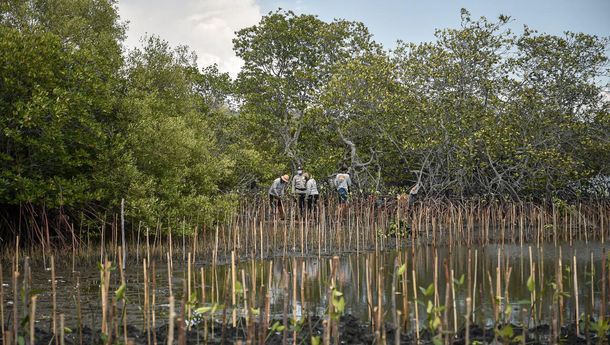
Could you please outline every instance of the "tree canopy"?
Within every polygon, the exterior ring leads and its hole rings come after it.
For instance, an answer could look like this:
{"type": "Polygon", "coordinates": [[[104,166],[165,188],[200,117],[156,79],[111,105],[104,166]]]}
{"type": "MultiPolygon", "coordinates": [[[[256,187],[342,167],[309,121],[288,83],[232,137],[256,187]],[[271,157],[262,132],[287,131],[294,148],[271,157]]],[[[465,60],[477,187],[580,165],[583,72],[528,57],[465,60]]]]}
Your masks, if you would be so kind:
{"type": "Polygon", "coordinates": [[[603,82],[608,74],[608,38],[570,32],[559,36],[541,33],[526,26],[521,34],[508,30],[509,17],[472,19],[467,10],[461,11],[461,27],[436,30],[435,41],[416,44],[401,41],[393,51],[384,50],[362,23],[344,20],[324,21],[316,16],[279,10],[263,16],[258,24],[238,31],[233,42],[236,55],[245,62],[235,80],[215,66],[197,66],[195,54],[186,46],[176,47],[156,36],[143,37],[141,46],[124,52],[125,24],[120,20],[114,0],[10,0],[0,3],[0,222],[13,232],[22,225],[37,225],[49,216],[100,220],[116,211],[121,199],[126,199],[129,218],[153,226],[159,222],[215,223],[236,210],[239,196],[259,193],[276,177],[301,165],[323,182],[344,165],[352,173],[357,193],[397,193],[420,183],[422,193],[430,197],[520,199],[607,197],[610,171],[610,105],[602,100],[603,82]]]}

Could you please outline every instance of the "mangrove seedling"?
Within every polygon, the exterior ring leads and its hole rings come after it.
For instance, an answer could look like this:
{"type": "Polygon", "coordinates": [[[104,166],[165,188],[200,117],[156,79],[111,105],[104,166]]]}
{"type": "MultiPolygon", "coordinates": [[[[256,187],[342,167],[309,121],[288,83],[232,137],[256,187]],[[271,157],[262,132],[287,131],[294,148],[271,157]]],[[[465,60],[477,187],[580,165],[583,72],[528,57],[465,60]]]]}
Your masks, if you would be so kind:
{"type": "Polygon", "coordinates": [[[426,307],[427,319],[425,323],[425,327],[431,335],[436,334],[432,337],[432,341],[434,345],[443,345],[442,332],[442,328],[441,330],[442,323],[440,315],[444,311],[446,307],[442,305],[435,306],[433,301],[435,292],[435,288],[432,282],[427,288],[419,287],[425,299],[424,300],[418,299],[417,303],[425,307],[426,307]]]}

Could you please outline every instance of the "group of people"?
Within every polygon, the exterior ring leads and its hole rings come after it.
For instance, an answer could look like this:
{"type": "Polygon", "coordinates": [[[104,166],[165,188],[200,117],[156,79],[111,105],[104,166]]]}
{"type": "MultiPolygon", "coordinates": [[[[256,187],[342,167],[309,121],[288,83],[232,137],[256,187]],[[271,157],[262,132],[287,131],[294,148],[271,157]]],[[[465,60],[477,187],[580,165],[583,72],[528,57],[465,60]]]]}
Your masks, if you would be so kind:
{"type": "MultiPolygon", "coordinates": [[[[297,199],[299,210],[299,214],[304,217],[306,209],[313,214],[316,210],[319,197],[319,193],[316,181],[310,173],[304,172],[302,168],[298,167],[296,175],[292,178],[291,189],[292,193],[297,199]]],[[[277,212],[280,218],[284,219],[284,211],[282,201],[286,188],[290,180],[290,176],[286,174],[275,179],[272,184],[268,192],[270,205],[272,212],[277,212]]],[[[349,173],[338,173],[334,180],[334,184],[337,190],[339,200],[340,208],[345,208],[348,202],[349,188],[352,183],[349,173]]]]}

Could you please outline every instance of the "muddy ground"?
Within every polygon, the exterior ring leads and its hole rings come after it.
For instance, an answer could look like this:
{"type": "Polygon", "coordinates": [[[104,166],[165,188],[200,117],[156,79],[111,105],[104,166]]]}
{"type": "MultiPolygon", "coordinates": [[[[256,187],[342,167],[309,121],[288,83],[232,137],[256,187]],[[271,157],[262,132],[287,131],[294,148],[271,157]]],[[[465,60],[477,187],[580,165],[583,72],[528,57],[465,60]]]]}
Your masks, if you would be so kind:
{"type": "MultiPolygon", "coordinates": [[[[224,326],[219,322],[208,323],[206,332],[203,322],[189,329],[182,332],[177,324],[174,331],[174,343],[191,345],[200,344],[246,344],[246,331],[245,320],[239,319],[238,327],[224,326]]],[[[547,325],[543,325],[527,330],[522,340],[523,329],[516,325],[511,325],[513,332],[512,337],[503,339],[494,337],[494,329],[473,325],[470,329],[470,342],[484,344],[551,344],[551,328],[547,325]]],[[[339,325],[338,342],[342,344],[374,344],[378,343],[368,323],[360,320],[350,315],[340,317],[339,325]]],[[[81,331],[75,329],[65,336],[65,345],[84,344],[105,344],[107,340],[99,330],[94,330],[85,326],[81,331]]],[[[267,330],[261,335],[260,325],[255,322],[253,331],[252,344],[260,344],[262,338],[266,344],[292,344],[293,329],[291,326],[286,332],[286,340],[282,331],[267,330]]],[[[297,344],[311,344],[311,337],[319,337],[322,345],[323,331],[323,320],[318,317],[313,317],[299,326],[300,330],[297,334],[297,344]]],[[[596,334],[590,332],[588,337],[582,334],[577,336],[574,324],[561,327],[560,344],[602,344],[596,334]]],[[[133,326],[127,326],[128,342],[138,345],[148,345],[147,333],[133,326]]],[[[156,328],[154,334],[150,332],[151,344],[156,339],[156,344],[167,344],[168,326],[163,325],[156,328]]],[[[52,334],[47,330],[36,328],[36,344],[47,345],[53,342],[52,334]]],[[[396,344],[396,334],[392,324],[386,323],[386,344],[396,344]]],[[[420,344],[434,344],[433,335],[423,329],[420,333],[420,344]]],[[[400,336],[400,344],[416,344],[415,335],[411,332],[400,336]]],[[[461,329],[456,336],[451,339],[452,345],[465,344],[465,329],[461,329]]],[[[113,343],[120,344],[124,343],[122,334],[119,338],[113,339],[113,343]]],[[[606,336],[606,344],[610,344],[610,332],[606,336]]],[[[281,324],[280,320],[270,321],[271,326],[277,321],[281,324]]],[[[24,339],[29,339],[29,335],[24,335],[24,339]]],[[[335,339],[331,338],[330,343],[334,343],[335,339]]]]}

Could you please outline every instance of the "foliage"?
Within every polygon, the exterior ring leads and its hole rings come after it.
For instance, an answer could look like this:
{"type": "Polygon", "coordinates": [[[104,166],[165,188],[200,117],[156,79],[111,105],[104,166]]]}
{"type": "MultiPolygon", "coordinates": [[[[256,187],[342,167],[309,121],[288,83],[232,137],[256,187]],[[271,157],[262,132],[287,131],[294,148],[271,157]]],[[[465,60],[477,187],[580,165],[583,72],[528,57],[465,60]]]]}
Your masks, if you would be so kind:
{"type": "Polygon", "coordinates": [[[427,318],[425,323],[425,327],[432,336],[433,334],[432,340],[435,345],[442,344],[442,322],[440,317],[441,313],[445,310],[446,306],[440,305],[435,305],[434,300],[435,287],[432,282],[427,288],[419,287],[424,299],[418,299],[416,302],[426,308],[426,312],[427,318]]]}
{"type": "Polygon", "coordinates": [[[126,201],[127,220],[154,228],[159,222],[178,229],[219,222],[235,211],[240,195],[262,192],[274,178],[301,163],[323,185],[344,165],[352,175],[355,195],[405,191],[417,183],[423,196],[460,198],[552,200],[561,212],[568,212],[571,199],[587,197],[607,198],[610,161],[610,103],[602,101],[600,80],[608,70],[608,39],[572,31],[559,36],[540,33],[526,26],[519,35],[507,29],[510,17],[472,19],[467,10],[462,10],[460,27],[436,30],[436,41],[416,44],[400,42],[394,51],[384,51],[362,23],[343,20],[324,21],[316,16],[279,10],[265,15],[258,24],[238,31],[233,42],[235,53],[245,64],[235,80],[215,66],[197,66],[195,56],[188,47],[174,47],[156,36],[144,37],[141,47],[123,52],[125,24],[120,21],[115,0],[9,0],[0,2],[0,220],[14,233],[40,223],[54,224],[57,235],[80,217],[103,222],[118,212],[122,198],[126,201]]]}
{"type": "Polygon", "coordinates": [[[52,208],[100,199],[104,194],[97,183],[105,164],[104,158],[111,145],[112,122],[116,119],[116,99],[114,95],[122,62],[120,43],[123,33],[113,3],[108,1],[7,1],[0,5],[0,73],[2,80],[0,87],[0,163],[3,168],[0,172],[0,204],[34,203],[47,205],[52,208]]]}
{"type": "Polygon", "coordinates": [[[290,11],[286,12],[279,10],[263,17],[258,25],[240,30],[234,40],[234,49],[238,57],[244,59],[244,66],[237,79],[238,93],[243,99],[242,116],[249,120],[256,142],[268,152],[277,156],[282,163],[292,163],[292,170],[296,170],[296,166],[313,160],[304,158],[299,144],[303,131],[310,128],[306,126],[312,114],[313,107],[318,104],[321,90],[332,75],[335,64],[379,48],[372,40],[368,30],[360,23],[338,20],[327,23],[312,15],[297,15],[290,11]]]}

